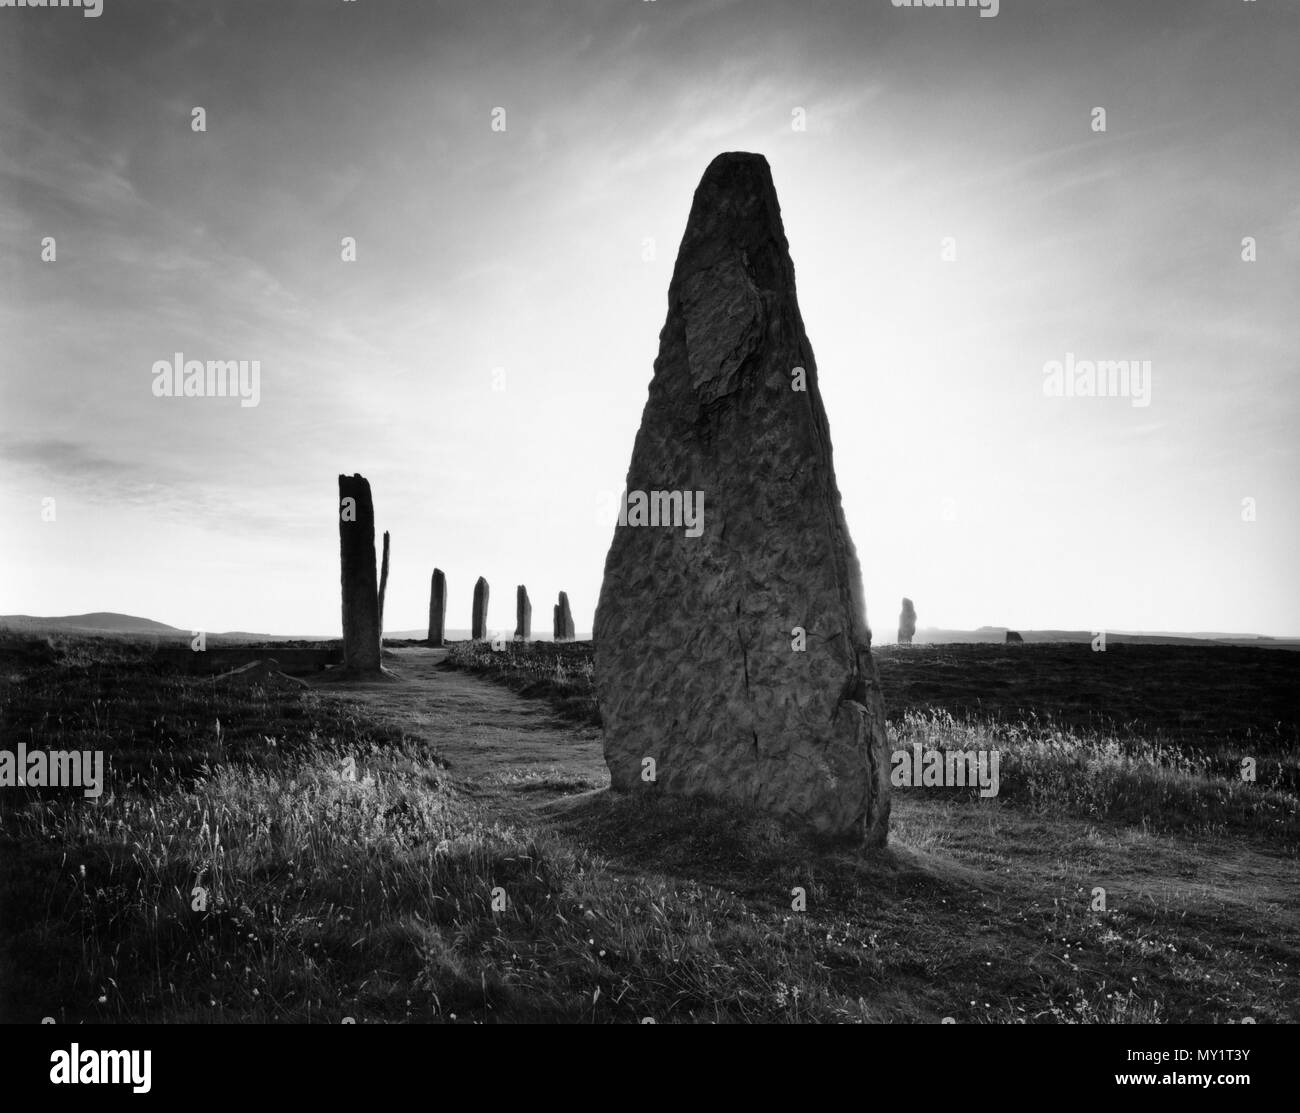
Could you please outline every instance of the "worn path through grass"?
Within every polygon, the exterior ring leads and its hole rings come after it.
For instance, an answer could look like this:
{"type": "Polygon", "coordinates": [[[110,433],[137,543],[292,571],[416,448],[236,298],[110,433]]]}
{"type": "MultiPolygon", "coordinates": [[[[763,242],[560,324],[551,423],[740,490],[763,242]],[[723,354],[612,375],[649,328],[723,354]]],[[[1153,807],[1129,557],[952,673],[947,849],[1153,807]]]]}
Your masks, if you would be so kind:
{"type": "Polygon", "coordinates": [[[466,672],[441,669],[448,650],[411,647],[385,650],[386,677],[375,681],[327,680],[314,685],[323,696],[333,693],[366,703],[384,721],[426,741],[443,761],[460,789],[501,819],[522,820],[539,806],[573,793],[608,787],[609,778],[602,754],[600,730],[573,725],[555,716],[543,701],[524,698],[504,687],[466,672]]]}

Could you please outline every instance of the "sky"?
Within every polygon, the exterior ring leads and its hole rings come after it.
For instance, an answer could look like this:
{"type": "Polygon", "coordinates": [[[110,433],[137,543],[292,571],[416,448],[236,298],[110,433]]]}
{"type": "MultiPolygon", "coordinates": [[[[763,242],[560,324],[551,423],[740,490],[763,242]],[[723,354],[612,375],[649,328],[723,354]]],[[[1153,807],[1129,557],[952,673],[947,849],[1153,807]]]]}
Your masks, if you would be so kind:
{"type": "Polygon", "coordinates": [[[1286,1],[1003,0],[997,10],[894,7],[890,0],[481,0],[414,4],[400,0],[105,0],[97,18],[77,9],[0,9],[0,613],[127,612],[193,630],[339,634],[337,474],[360,472],[372,482],[378,528],[393,533],[386,628],[423,628],[433,566],[448,576],[448,627],[467,627],[475,578],[492,584],[491,628],[512,630],[515,584],[527,584],[540,629],[559,590],[569,592],[578,631],[588,631],[666,311],[666,291],[695,186],[713,156],[732,149],[764,153],[773,170],[876,641],[892,641],[904,594],[924,627],[1300,633],[1300,66],[1300,6],[1286,1]],[[182,359],[259,361],[259,398],[156,397],[154,364],[182,359]],[[1052,365],[1101,359],[1149,367],[1149,390],[1104,397],[1050,396],[1052,365]]]}

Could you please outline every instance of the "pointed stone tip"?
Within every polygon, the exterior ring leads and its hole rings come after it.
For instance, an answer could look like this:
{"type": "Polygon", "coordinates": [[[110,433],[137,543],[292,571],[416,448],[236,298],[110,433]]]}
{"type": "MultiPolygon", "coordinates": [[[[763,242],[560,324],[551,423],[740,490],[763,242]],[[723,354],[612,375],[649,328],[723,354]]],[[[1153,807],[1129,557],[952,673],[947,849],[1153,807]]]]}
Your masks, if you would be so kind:
{"type": "Polygon", "coordinates": [[[732,151],[719,153],[710,164],[709,169],[728,164],[743,165],[748,164],[759,170],[769,170],[769,165],[764,155],[757,152],[732,151]]]}
{"type": "Polygon", "coordinates": [[[749,152],[725,152],[716,156],[706,169],[701,181],[701,186],[711,186],[730,189],[740,189],[751,192],[758,188],[770,188],[772,183],[771,170],[767,159],[761,154],[749,152]]]}
{"type": "MultiPolygon", "coordinates": [[[[770,165],[763,155],[751,152],[725,152],[712,159],[696,188],[669,290],[669,304],[695,303],[705,289],[731,288],[732,279],[716,274],[716,267],[730,267],[736,258],[744,258],[745,283],[766,291],[785,291],[793,289],[793,273],[770,165]]],[[[698,336],[716,331],[716,327],[695,329],[698,336]]],[[[731,313],[730,302],[724,298],[725,315],[731,313]]]]}

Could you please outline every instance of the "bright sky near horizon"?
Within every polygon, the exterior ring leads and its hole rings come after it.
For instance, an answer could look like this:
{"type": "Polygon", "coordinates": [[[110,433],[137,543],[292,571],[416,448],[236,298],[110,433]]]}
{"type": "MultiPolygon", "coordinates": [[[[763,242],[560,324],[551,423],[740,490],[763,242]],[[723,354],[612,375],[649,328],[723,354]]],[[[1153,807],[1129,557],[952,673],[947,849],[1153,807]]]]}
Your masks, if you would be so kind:
{"type": "Polygon", "coordinates": [[[834,442],[836,468],[877,641],[893,640],[901,595],[915,599],[919,626],[1300,633],[1300,66],[1300,6],[1271,1],[1002,0],[996,19],[965,9],[898,9],[886,0],[617,0],[404,2],[107,0],[98,19],[74,9],[0,9],[0,519],[0,613],[128,612],[189,629],[339,633],[337,474],[365,474],[394,550],[385,626],[422,628],[434,564],[449,577],[449,627],[468,627],[472,584],[482,574],[492,584],[492,627],[512,628],[515,584],[528,584],[539,628],[565,588],[579,630],[588,630],[664,318],[668,283],[696,183],[722,150],[761,151],[771,163],[834,442]],[[154,363],[185,359],[260,361],[260,400],[154,397],[154,363]],[[1069,360],[1150,360],[1150,397],[1046,397],[1044,366],[1069,360]],[[356,262],[343,262],[342,238],[355,237],[356,262]]]}

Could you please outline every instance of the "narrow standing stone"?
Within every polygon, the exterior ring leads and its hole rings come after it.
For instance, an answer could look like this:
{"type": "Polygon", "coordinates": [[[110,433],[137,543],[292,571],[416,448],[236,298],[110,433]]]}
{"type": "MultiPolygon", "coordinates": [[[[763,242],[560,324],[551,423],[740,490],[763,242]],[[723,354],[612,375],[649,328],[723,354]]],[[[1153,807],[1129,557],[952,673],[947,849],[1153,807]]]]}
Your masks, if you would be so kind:
{"type": "Polygon", "coordinates": [[[553,637],[556,642],[564,642],[573,641],[575,637],[573,619],[570,611],[569,600],[566,592],[561,591],[558,598],[558,602],[553,609],[553,637]]]}
{"type": "Polygon", "coordinates": [[[381,655],[382,651],[384,608],[389,569],[390,543],[390,533],[386,530],[383,535],[381,570],[378,591],[378,605],[381,655]]]}
{"type": "Polygon", "coordinates": [[[905,597],[902,600],[898,633],[898,642],[902,645],[911,645],[916,629],[916,616],[913,601],[905,597]]]}
{"type": "Polygon", "coordinates": [[[377,671],[381,668],[381,630],[377,584],[373,502],[369,482],[359,474],[351,476],[339,475],[339,516],[342,601],[342,621],[345,667],[352,670],[377,671]]]}
{"type": "Polygon", "coordinates": [[[471,634],[473,640],[482,640],[486,637],[489,594],[489,585],[483,577],[479,577],[474,588],[471,634]]]}
{"type": "Polygon", "coordinates": [[[435,568],[432,575],[430,600],[428,641],[431,646],[439,647],[445,644],[446,585],[445,576],[442,570],[435,568]]]}
{"type": "Polygon", "coordinates": [[[514,636],[516,640],[528,641],[531,637],[531,620],[532,608],[525,585],[517,585],[517,605],[516,610],[517,618],[514,636]]]}

